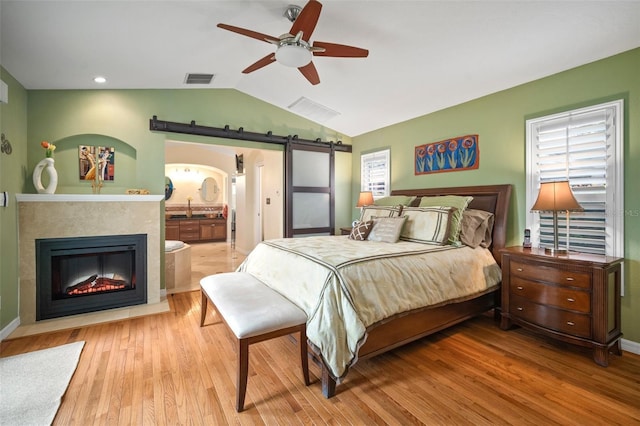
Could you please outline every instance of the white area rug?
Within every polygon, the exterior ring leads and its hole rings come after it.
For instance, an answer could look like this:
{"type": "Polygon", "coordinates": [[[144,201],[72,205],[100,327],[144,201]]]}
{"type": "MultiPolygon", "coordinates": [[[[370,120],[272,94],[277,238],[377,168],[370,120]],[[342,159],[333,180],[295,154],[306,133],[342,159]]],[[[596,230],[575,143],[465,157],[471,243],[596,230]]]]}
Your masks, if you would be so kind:
{"type": "Polygon", "coordinates": [[[0,359],[0,425],[4,426],[25,425],[50,425],[55,417],[62,398],[75,371],[85,342],[81,341],[56,347],[8,357],[0,359]]]}

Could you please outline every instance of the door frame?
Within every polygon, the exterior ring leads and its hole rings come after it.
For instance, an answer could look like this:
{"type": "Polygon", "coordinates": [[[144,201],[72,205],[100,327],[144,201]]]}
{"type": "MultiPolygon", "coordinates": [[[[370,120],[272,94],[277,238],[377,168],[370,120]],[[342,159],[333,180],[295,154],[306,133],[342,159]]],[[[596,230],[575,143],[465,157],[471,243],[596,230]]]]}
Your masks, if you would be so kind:
{"type": "Polygon", "coordinates": [[[291,141],[286,144],[284,153],[285,157],[285,187],[284,232],[286,238],[311,234],[327,233],[330,235],[335,235],[335,144],[313,145],[291,141]],[[307,187],[293,186],[293,151],[296,150],[329,153],[329,187],[307,187]],[[293,193],[329,193],[329,227],[324,227],[294,229],[293,224],[293,193]]]}

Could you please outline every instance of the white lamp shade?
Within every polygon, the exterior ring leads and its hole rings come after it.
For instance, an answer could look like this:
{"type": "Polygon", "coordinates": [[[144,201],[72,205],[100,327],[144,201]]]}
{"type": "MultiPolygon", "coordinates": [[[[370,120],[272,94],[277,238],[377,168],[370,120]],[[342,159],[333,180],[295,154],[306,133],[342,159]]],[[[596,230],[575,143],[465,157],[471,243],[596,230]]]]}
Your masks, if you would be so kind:
{"type": "Polygon", "coordinates": [[[298,68],[306,65],[312,60],[312,55],[310,51],[303,46],[295,45],[281,45],[277,50],[275,54],[276,60],[280,63],[286,66],[298,68]]]}

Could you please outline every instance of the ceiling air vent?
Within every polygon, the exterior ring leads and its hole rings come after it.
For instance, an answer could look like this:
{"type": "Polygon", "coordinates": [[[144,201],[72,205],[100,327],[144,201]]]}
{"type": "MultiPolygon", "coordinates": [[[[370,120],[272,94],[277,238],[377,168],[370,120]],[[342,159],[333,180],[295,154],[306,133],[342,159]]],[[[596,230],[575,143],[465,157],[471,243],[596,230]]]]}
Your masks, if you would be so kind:
{"type": "Polygon", "coordinates": [[[210,84],[215,74],[188,73],[186,76],[185,81],[186,84],[194,84],[205,85],[210,84]]]}
{"type": "Polygon", "coordinates": [[[341,114],[340,113],[304,97],[303,96],[287,107],[293,112],[306,117],[317,122],[323,123],[341,114]]]}

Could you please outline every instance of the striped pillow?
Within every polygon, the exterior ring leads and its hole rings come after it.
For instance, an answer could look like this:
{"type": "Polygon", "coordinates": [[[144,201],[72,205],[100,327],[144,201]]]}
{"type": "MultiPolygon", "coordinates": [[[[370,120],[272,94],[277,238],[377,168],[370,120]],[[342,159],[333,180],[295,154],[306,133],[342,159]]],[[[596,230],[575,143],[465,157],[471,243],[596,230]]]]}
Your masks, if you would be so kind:
{"type": "Polygon", "coordinates": [[[462,214],[474,197],[469,196],[443,195],[445,196],[426,196],[421,198],[419,207],[431,207],[435,206],[440,207],[444,206],[451,207],[455,207],[456,209],[453,213],[450,235],[449,236],[449,242],[453,245],[460,246],[461,244],[459,239],[460,225],[462,218],[462,214]]]}
{"type": "Polygon", "coordinates": [[[452,215],[456,209],[453,207],[447,207],[436,206],[432,207],[405,207],[402,214],[407,217],[407,221],[404,226],[400,236],[400,240],[422,243],[435,244],[442,245],[446,244],[450,236],[452,220],[452,215]]]}
{"type": "Polygon", "coordinates": [[[374,217],[397,217],[401,215],[402,210],[403,206],[382,206],[370,205],[362,208],[361,215],[359,221],[364,222],[370,220],[374,217]]]}

